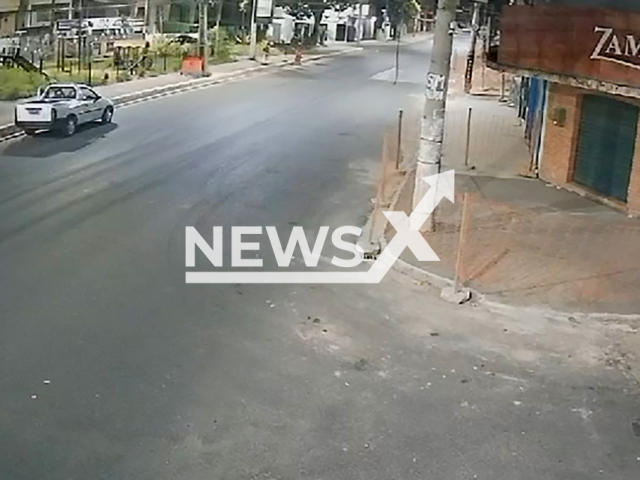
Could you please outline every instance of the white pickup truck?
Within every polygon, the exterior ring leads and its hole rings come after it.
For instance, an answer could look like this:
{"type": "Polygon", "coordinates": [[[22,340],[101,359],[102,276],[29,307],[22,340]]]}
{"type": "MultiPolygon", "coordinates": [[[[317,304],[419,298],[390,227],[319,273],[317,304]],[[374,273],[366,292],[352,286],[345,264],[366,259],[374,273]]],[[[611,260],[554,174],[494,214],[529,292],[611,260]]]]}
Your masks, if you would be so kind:
{"type": "Polygon", "coordinates": [[[111,101],[101,96],[88,86],[80,84],[51,84],[38,92],[37,99],[17,104],[15,110],[15,124],[24,130],[26,134],[33,135],[40,130],[60,130],[64,135],[69,136],[73,135],[80,124],[97,121],[104,123],[110,123],[113,117],[114,107],[111,101]]]}

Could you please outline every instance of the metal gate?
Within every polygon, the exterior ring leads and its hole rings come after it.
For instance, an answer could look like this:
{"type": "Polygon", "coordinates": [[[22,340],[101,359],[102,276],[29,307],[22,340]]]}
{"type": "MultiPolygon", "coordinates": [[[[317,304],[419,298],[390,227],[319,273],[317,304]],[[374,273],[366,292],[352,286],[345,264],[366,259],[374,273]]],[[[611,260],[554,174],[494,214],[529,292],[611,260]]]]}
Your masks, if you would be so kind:
{"type": "Polygon", "coordinates": [[[626,202],[630,175],[634,156],[639,110],[637,106],[602,96],[592,95],[583,96],[581,119],[574,177],[574,181],[594,190],[599,193],[626,202]]]}

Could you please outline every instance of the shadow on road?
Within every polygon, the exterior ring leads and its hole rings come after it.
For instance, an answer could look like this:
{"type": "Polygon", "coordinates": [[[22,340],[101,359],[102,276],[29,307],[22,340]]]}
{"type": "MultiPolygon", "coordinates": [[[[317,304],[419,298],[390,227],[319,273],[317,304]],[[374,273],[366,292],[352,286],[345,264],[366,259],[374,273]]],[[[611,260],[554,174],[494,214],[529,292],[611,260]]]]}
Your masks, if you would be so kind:
{"type": "Polygon", "coordinates": [[[44,158],[54,156],[60,153],[69,153],[77,151],[87,146],[116,129],[118,125],[114,123],[104,125],[96,123],[89,123],[78,127],[78,130],[74,136],[70,137],[62,137],[59,132],[49,131],[40,133],[32,137],[26,136],[17,141],[12,143],[4,150],[3,154],[9,156],[44,158]]]}

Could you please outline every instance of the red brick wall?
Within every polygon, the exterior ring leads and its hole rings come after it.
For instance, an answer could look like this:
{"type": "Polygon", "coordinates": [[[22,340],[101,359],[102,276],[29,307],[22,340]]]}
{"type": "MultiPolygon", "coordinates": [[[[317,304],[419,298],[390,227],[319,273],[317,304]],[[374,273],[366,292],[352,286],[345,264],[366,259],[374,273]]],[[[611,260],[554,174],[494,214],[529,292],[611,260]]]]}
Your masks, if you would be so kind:
{"type": "Polygon", "coordinates": [[[544,134],[544,149],[541,164],[540,177],[544,180],[559,185],[565,185],[570,181],[573,167],[580,120],[580,90],[568,86],[551,83],[549,87],[549,92],[545,133],[544,134]],[[564,126],[554,124],[554,116],[559,108],[564,108],[566,112],[564,126]]]}
{"type": "MultiPolygon", "coordinates": [[[[579,130],[581,111],[581,96],[590,92],[564,85],[551,83],[549,89],[546,128],[544,135],[544,150],[541,163],[540,178],[556,185],[566,185],[572,181],[579,130]],[[565,123],[564,127],[554,124],[554,116],[558,108],[564,108],[566,112],[565,123]]],[[[639,122],[634,159],[628,192],[627,209],[628,214],[640,216],[640,122],[639,122]]]]}

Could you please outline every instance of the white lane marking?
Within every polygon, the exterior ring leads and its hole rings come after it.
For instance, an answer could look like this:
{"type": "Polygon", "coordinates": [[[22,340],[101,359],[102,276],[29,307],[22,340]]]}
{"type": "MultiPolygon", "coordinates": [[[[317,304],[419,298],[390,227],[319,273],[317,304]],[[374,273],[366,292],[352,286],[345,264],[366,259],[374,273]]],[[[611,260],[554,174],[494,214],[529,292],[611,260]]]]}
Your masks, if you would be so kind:
{"type": "MultiPolygon", "coordinates": [[[[393,67],[386,70],[380,72],[370,77],[371,80],[384,81],[392,82],[395,78],[395,68],[393,67]]],[[[399,73],[403,73],[401,69],[399,73]]],[[[400,75],[397,76],[400,77],[400,75]]]]}

